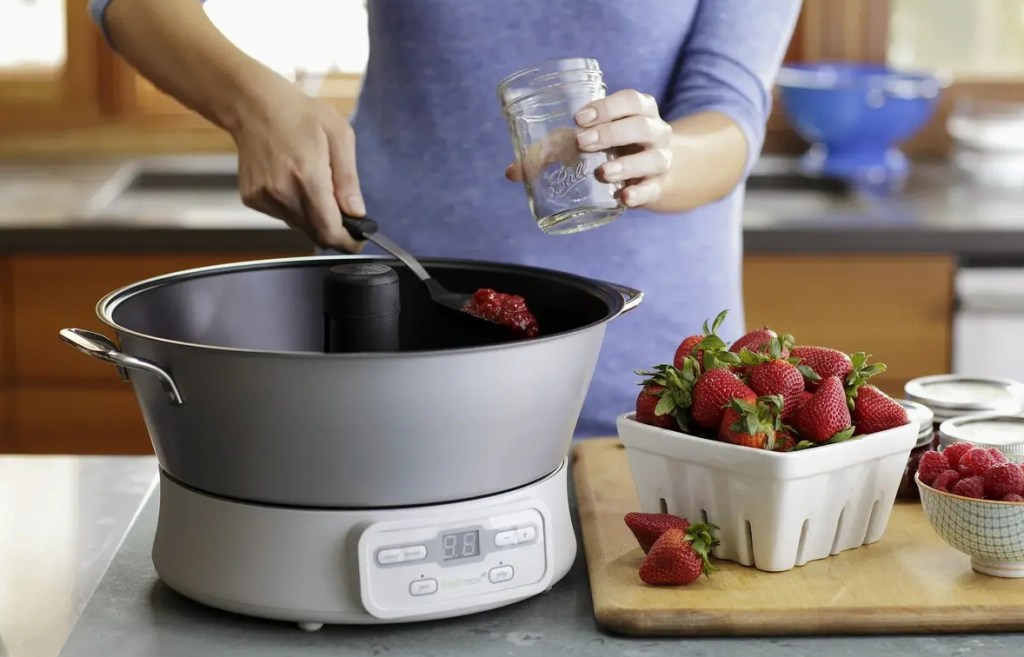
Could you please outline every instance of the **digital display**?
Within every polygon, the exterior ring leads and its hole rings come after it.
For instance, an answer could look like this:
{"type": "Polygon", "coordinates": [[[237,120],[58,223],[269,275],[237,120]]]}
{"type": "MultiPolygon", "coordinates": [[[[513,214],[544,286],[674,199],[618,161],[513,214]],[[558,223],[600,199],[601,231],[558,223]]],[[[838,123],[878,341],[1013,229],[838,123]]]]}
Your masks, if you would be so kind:
{"type": "Polygon", "coordinates": [[[472,530],[463,532],[446,534],[442,535],[443,559],[446,561],[471,557],[476,556],[480,554],[479,536],[479,530],[472,530]]]}

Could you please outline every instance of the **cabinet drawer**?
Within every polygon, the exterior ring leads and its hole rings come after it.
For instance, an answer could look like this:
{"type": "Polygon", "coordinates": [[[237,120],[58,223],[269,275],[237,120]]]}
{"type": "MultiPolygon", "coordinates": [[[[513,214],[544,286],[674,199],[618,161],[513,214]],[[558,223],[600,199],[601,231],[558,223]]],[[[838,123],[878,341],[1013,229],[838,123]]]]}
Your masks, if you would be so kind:
{"type": "Polygon", "coordinates": [[[11,302],[10,287],[9,262],[5,259],[0,257],[0,386],[12,376],[13,366],[11,360],[13,351],[11,342],[13,338],[12,334],[14,313],[11,302]]]}
{"type": "Polygon", "coordinates": [[[12,438],[10,450],[16,453],[41,454],[149,454],[153,453],[142,415],[131,387],[126,385],[112,388],[97,388],[23,387],[12,392],[12,438]]]}
{"type": "Polygon", "coordinates": [[[747,256],[744,269],[744,291],[747,327],[767,325],[777,330],[792,333],[800,344],[829,346],[848,352],[864,351],[873,354],[873,362],[886,362],[888,369],[883,380],[888,388],[920,375],[950,372],[955,259],[945,256],[812,255],[747,256]]]}
{"type": "Polygon", "coordinates": [[[118,381],[113,366],[84,356],[59,341],[57,332],[66,326],[96,330],[114,339],[112,332],[104,327],[95,316],[96,304],[102,296],[118,288],[151,277],[191,268],[268,257],[279,257],[287,254],[244,255],[201,254],[177,256],[155,255],[47,255],[13,258],[9,261],[13,307],[13,377],[17,382],[49,383],[88,382],[109,383],[118,381]]]}

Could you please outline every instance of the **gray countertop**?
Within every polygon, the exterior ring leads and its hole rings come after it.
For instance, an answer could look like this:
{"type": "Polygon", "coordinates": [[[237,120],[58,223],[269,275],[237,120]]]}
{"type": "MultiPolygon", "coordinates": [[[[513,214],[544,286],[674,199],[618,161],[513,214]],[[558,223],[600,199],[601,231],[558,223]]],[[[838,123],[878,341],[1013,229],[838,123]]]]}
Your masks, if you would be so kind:
{"type": "Polygon", "coordinates": [[[1020,655],[1020,634],[927,637],[855,637],[671,640],[615,637],[595,627],[582,550],[571,573],[547,593],[517,605],[469,617],[423,624],[364,628],[330,626],[309,635],[288,624],[239,617],[208,609],[172,593],[157,580],[148,556],[156,520],[158,490],[146,499],[156,472],[153,458],[0,457],[0,638],[3,657],[164,657],[194,655],[259,657],[263,655],[429,656],[535,655],[656,657],[662,655],[825,657],[886,654],[895,656],[1020,655]]]}
{"type": "MultiPolygon", "coordinates": [[[[272,219],[243,207],[232,184],[236,163],[233,157],[190,157],[54,164],[0,165],[0,252],[40,251],[63,252],[201,252],[308,251],[313,247],[304,237],[272,219]],[[169,173],[178,176],[172,184],[151,177],[169,173]]],[[[887,194],[845,189],[797,180],[792,160],[764,157],[755,169],[747,191],[744,219],[746,253],[808,252],[812,253],[891,252],[949,253],[969,257],[1020,257],[1024,252],[1024,189],[989,188],[972,183],[944,164],[918,164],[903,191],[887,194]]]]}

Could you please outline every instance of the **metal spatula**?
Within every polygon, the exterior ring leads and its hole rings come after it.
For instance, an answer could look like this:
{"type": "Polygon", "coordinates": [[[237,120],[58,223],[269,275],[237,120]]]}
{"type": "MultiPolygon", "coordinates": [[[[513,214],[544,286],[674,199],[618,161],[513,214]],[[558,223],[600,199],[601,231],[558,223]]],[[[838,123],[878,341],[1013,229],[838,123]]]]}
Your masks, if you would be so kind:
{"type": "Polygon", "coordinates": [[[356,240],[367,240],[375,244],[399,260],[415,274],[426,286],[432,300],[441,305],[491,323],[495,323],[468,312],[467,307],[473,298],[471,294],[463,294],[450,291],[434,279],[430,275],[415,257],[393,242],[379,231],[377,222],[368,218],[356,218],[342,214],[343,226],[356,240]]]}

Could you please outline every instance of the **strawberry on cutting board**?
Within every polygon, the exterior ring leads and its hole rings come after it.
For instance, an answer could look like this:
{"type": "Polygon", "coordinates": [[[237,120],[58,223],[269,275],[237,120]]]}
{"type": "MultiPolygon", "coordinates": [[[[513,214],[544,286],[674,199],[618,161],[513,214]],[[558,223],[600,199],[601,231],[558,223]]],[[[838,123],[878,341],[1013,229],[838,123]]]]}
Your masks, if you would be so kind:
{"type": "Polygon", "coordinates": [[[657,539],[669,529],[680,529],[685,531],[690,525],[689,520],[665,513],[653,513],[631,512],[624,515],[624,522],[633,534],[644,553],[648,553],[657,539]]]}
{"type": "Polygon", "coordinates": [[[852,437],[854,429],[851,425],[851,417],[842,381],[835,375],[823,380],[817,390],[810,399],[806,401],[792,422],[803,440],[818,444],[840,442],[852,437]]]}
{"type": "Polygon", "coordinates": [[[646,584],[658,586],[686,585],[695,582],[702,574],[708,575],[715,570],[708,557],[712,549],[719,544],[713,537],[711,532],[718,527],[705,523],[696,523],[686,529],[674,528],[668,529],[657,539],[644,559],[639,569],[640,579],[646,584]]]}

